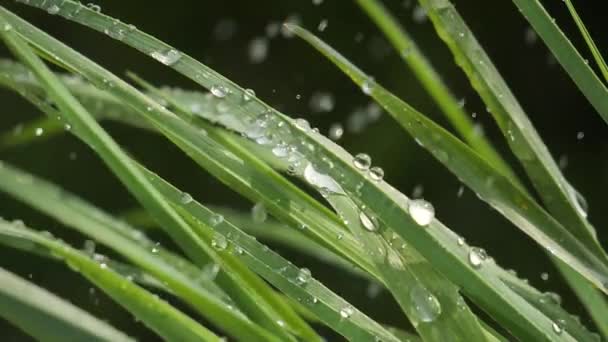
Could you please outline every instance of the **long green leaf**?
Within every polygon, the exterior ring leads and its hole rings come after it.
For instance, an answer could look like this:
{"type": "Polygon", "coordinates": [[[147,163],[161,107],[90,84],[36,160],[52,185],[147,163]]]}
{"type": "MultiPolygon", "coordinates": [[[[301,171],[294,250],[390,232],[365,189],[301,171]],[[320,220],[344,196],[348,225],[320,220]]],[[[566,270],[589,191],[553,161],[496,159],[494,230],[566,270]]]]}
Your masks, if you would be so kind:
{"type": "Polygon", "coordinates": [[[172,293],[194,307],[199,313],[234,337],[245,340],[256,341],[272,341],[275,337],[261,329],[237,311],[231,308],[232,301],[199,269],[148,240],[143,234],[54,185],[25,172],[5,164],[0,169],[0,189],[72,227],[114,250],[162,281],[172,293]]]}
{"type": "Polygon", "coordinates": [[[222,341],[219,337],[170,305],[147,291],[109,269],[103,260],[95,261],[84,254],[72,248],[60,241],[29,229],[24,226],[0,220],[0,234],[3,239],[18,239],[26,243],[32,243],[49,250],[58,258],[62,259],[73,269],[87,278],[154,331],[165,339],[175,341],[222,341]]]}
{"type": "MultiPolygon", "coordinates": [[[[570,77],[603,119],[608,123],[608,90],[564,34],[556,23],[554,18],[549,15],[539,0],[513,0],[514,3],[539,35],[568,74],[570,77]]],[[[443,5],[446,0],[432,0],[443,5]]]]}
{"type": "Polygon", "coordinates": [[[53,342],[60,342],[68,340],[79,341],[112,342],[135,341],[109,325],[70,303],[0,267],[0,316],[20,328],[25,332],[36,339],[53,342]]]}

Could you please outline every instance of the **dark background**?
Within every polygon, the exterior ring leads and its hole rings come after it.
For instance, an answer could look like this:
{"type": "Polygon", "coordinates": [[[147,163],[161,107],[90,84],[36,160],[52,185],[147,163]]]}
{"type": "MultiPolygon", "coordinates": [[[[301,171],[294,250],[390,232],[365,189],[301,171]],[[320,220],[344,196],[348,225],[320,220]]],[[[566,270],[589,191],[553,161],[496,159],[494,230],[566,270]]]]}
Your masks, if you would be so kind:
{"type": "MultiPolygon", "coordinates": [[[[306,118],[325,133],[332,122],[343,122],[356,108],[368,105],[369,99],[339,71],[305,43],[279,36],[270,40],[268,57],[262,63],[252,63],[247,55],[251,39],[265,36],[268,23],[279,23],[293,15],[342,53],[412,105],[448,127],[439,111],[373,24],[352,1],[326,0],[317,7],[311,1],[246,0],[186,1],[97,1],[103,12],[132,24],[200,60],[245,87],[253,88],[262,99],[291,115],[306,118]],[[330,113],[310,114],[309,98],[317,91],[332,93],[336,107],[330,113]],[[323,33],[316,31],[317,26],[325,18],[329,24],[323,33]],[[227,26],[235,29],[229,37],[218,28],[227,26]]],[[[589,202],[589,217],[604,243],[608,237],[605,228],[608,218],[603,212],[608,195],[608,145],[607,128],[559,65],[554,63],[542,42],[528,43],[525,38],[528,26],[511,1],[453,0],[461,13],[512,89],[555,158],[566,159],[565,175],[589,202]],[[585,133],[583,139],[576,139],[579,132],[585,133]]],[[[527,237],[467,190],[458,198],[459,181],[420,147],[385,114],[358,134],[346,132],[340,143],[353,153],[366,152],[372,156],[374,164],[383,167],[388,181],[409,195],[417,185],[424,187],[423,197],[434,204],[439,218],[473,245],[482,246],[505,267],[513,268],[539,288],[560,293],[567,308],[578,315],[583,312],[541,250],[527,237]],[[539,279],[542,272],[550,274],[547,282],[539,279]]],[[[88,148],[71,136],[63,136],[0,152],[0,158],[59,183],[110,212],[118,213],[137,205],[108,170],[88,148]]],[[[193,84],[168,68],[105,36],[41,11],[3,0],[2,4],[119,75],[130,69],[155,83],[194,88],[193,84]]],[[[176,148],[160,137],[114,124],[105,124],[112,135],[141,161],[203,202],[249,210],[251,205],[197,167],[176,148]]],[[[144,341],[156,340],[155,336],[123,310],[63,265],[4,248],[0,252],[0,265],[38,283],[144,341]]],[[[385,1],[418,42],[458,97],[466,99],[466,110],[477,113],[476,119],[512,164],[516,164],[491,118],[428,21],[420,23],[413,20],[413,6],[407,1],[385,1]]],[[[315,276],[373,317],[406,328],[408,324],[387,292],[372,298],[366,295],[368,284],[279,247],[281,253],[299,265],[309,267],[315,276]]],[[[7,196],[0,194],[0,215],[8,219],[22,219],[32,227],[49,230],[80,247],[84,239],[7,196]]],[[[0,89],[0,131],[6,131],[20,123],[41,115],[13,93],[0,89]]],[[[576,1],[580,14],[602,50],[608,38],[601,1],[576,1]]],[[[550,12],[585,56],[591,57],[561,1],[543,1],[550,12]]],[[[0,341],[26,341],[27,336],[0,320],[0,341]]],[[[159,235],[153,236],[169,247],[171,243],[159,235]]],[[[339,340],[330,332],[326,332],[328,340],[339,340]]],[[[8,53],[2,46],[0,56],[9,57],[8,53]]],[[[583,313],[583,322],[591,324],[583,313]]]]}

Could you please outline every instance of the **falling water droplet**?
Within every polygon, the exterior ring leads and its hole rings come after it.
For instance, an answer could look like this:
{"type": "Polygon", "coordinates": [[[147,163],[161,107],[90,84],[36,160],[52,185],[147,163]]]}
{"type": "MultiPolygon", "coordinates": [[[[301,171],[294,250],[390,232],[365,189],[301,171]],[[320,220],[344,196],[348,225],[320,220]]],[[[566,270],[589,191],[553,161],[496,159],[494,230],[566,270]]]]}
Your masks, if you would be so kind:
{"type": "Polygon", "coordinates": [[[329,138],[335,141],[339,140],[343,135],[344,131],[342,124],[338,123],[333,123],[330,127],[328,132],[329,138]]]}
{"type": "Polygon", "coordinates": [[[426,201],[421,199],[415,200],[409,200],[408,211],[412,218],[418,225],[422,226],[426,226],[431,223],[434,218],[435,214],[435,210],[432,204],[426,201]]]}
{"type": "Polygon", "coordinates": [[[442,310],[441,306],[439,302],[436,297],[425,288],[420,285],[416,285],[411,289],[410,294],[410,298],[414,306],[416,313],[418,319],[423,322],[432,322],[441,314],[442,310]]]}
{"type": "Polygon", "coordinates": [[[469,252],[468,259],[469,262],[472,267],[477,269],[481,268],[483,263],[486,259],[487,258],[487,254],[484,249],[479,248],[475,247],[472,247],[469,252]]]}
{"type": "Polygon", "coordinates": [[[364,153],[359,153],[354,157],[353,161],[353,165],[360,170],[364,170],[362,171],[368,170],[371,164],[371,157],[368,155],[364,153]]]}
{"type": "Polygon", "coordinates": [[[38,137],[43,135],[44,133],[44,129],[40,127],[39,127],[35,129],[35,136],[37,136],[38,137]]]}

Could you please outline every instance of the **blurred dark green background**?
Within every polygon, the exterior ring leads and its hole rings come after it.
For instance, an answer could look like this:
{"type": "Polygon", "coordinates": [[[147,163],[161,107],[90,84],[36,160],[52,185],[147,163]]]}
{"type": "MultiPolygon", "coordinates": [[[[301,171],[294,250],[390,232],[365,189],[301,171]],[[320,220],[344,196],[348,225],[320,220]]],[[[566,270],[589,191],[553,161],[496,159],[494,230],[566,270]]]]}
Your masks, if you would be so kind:
{"type": "MultiPolygon", "coordinates": [[[[162,39],[212,67],[243,86],[254,89],[260,97],[290,115],[304,117],[324,132],[335,122],[346,124],[348,117],[359,108],[367,106],[370,100],[340,72],[303,42],[279,36],[268,40],[268,57],[254,64],[249,55],[252,40],[267,36],[267,30],[289,17],[296,18],[385,85],[417,108],[443,124],[445,120],[380,33],[352,1],[326,0],[317,6],[312,1],[246,0],[186,1],[108,1],[97,1],[103,11],[162,39]],[[332,111],[314,115],[308,102],[318,92],[330,93],[335,103],[332,111]],[[315,30],[323,19],[328,22],[323,33],[315,30]]],[[[589,216],[604,243],[608,238],[605,228],[608,218],[603,212],[608,196],[608,129],[539,40],[534,43],[527,31],[529,27],[510,0],[483,1],[455,0],[456,5],[500,70],[554,156],[565,164],[565,174],[587,199],[590,209],[589,216]]],[[[539,288],[560,293],[567,308],[577,314],[583,312],[539,247],[467,190],[458,198],[459,182],[405,133],[385,114],[377,122],[369,124],[361,133],[346,132],[340,143],[353,153],[366,152],[372,156],[374,164],[384,168],[387,180],[407,194],[422,186],[424,197],[434,204],[439,218],[473,245],[484,246],[504,267],[513,268],[539,288]],[[539,279],[542,272],[550,274],[547,281],[539,279]]],[[[135,202],[92,152],[73,137],[65,136],[9,150],[0,150],[0,158],[59,183],[109,211],[117,213],[136,206],[135,202]]],[[[5,0],[1,3],[119,75],[130,69],[155,83],[194,88],[193,84],[169,69],[105,36],[45,13],[5,0]]],[[[248,210],[252,205],[199,169],[178,150],[162,138],[114,124],[107,124],[108,131],[134,156],[203,202],[248,210]]],[[[0,252],[0,265],[52,290],[144,341],[154,341],[156,337],[80,277],[59,264],[3,248],[0,252]]],[[[491,118],[428,21],[415,20],[414,1],[385,1],[414,36],[458,97],[466,99],[466,107],[510,161],[515,164],[491,118]]],[[[388,294],[368,297],[368,284],[297,254],[278,248],[281,253],[301,266],[307,267],[331,288],[376,318],[395,325],[407,327],[407,323],[388,294]]],[[[49,230],[80,247],[84,239],[51,220],[0,193],[0,216],[10,219],[21,219],[36,228],[49,230]]],[[[5,131],[40,114],[15,94],[0,89],[0,130],[5,131]]],[[[602,51],[608,38],[602,1],[574,1],[602,51]]],[[[584,55],[589,55],[561,0],[543,1],[584,55]]],[[[26,341],[29,337],[0,320],[0,341],[26,341]]],[[[172,244],[160,235],[155,237],[168,247],[172,244]]],[[[340,340],[329,331],[325,334],[329,340],[340,340]]],[[[7,50],[0,48],[0,57],[9,57],[7,50]]]]}

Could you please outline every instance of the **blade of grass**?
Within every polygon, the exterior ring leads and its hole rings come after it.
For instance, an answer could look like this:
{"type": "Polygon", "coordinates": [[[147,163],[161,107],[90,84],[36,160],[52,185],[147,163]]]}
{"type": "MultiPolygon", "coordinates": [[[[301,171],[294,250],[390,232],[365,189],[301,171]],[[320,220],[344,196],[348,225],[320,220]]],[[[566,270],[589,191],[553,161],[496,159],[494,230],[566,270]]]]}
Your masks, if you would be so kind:
{"type": "MultiPolygon", "coordinates": [[[[86,110],[69,92],[19,38],[12,29],[2,33],[5,40],[31,67],[42,83],[47,86],[51,96],[69,120],[75,134],[93,147],[127,187],[154,216],[170,235],[194,261],[201,261],[200,254],[208,254],[226,270],[222,275],[224,280],[222,286],[231,288],[228,291],[242,310],[263,326],[289,340],[294,338],[283,327],[285,323],[299,333],[305,334],[309,338],[318,339],[317,334],[286,305],[281,305],[270,288],[259,278],[228,256],[220,257],[211,249],[210,245],[201,239],[165,201],[130,162],[127,156],[105,131],[100,127],[86,110]]],[[[100,87],[111,85],[109,89],[114,90],[114,95],[128,99],[137,99],[138,111],[156,114],[158,119],[172,114],[162,107],[144,96],[115,76],[99,67],[81,55],[65,48],[57,49],[59,43],[39,31],[19,32],[30,38],[36,36],[38,44],[47,44],[54,45],[56,49],[44,49],[46,54],[54,56],[62,52],[79,61],[75,68],[86,66],[94,75],[94,79],[100,87]]],[[[0,7],[3,18],[18,18],[0,7]]],[[[17,27],[17,22],[13,21],[13,26],[17,27]]]]}
{"type": "Polygon", "coordinates": [[[59,342],[70,340],[118,342],[134,340],[112,327],[107,323],[94,317],[87,312],[60,298],[46,290],[35,285],[0,267],[0,316],[18,327],[31,336],[37,339],[52,342],[59,342]]]}
{"type": "Polygon", "coordinates": [[[378,0],[357,0],[358,4],[382,31],[422,85],[431,96],[464,141],[515,183],[523,189],[513,171],[494,148],[476,128],[473,122],[469,117],[460,103],[450,91],[435,68],[419,48],[414,40],[383,5],[378,0]]]}
{"type": "MultiPolygon", "coordinates": [[[[538,0],[513,0],[513,2],[545,43],[570,77],[603,119],[608,123],[608,90],[572,44],[560,29],[553,19],[538,0]]],[[[604,66],[600,66],[605,76],[604,66]]],[[[576,19],[578,16],[571,10],[576,19]]],[[[580,20],[576,20],[578,26],[580,20]]],[[[584,36],[587,40],[588,34],[584,36]]],[[[573,9],[570,4],[568,7],[573,9]]]]}
{"type": "Polygon", "coordinates": [[[604,285],[607,280],[608,269],[605,260],[589,252],[581,242],[550,216],[524,192],[512,184],[509,179],[498,172],[482,158],[452,135],[377,84],[369,84],[370,78],[330,47],[309,32],[299,27],[291,26],[292,31],[316,48],[333,62],[357,84],[370,87],[370,95],[390,113],[399,123],[441,162],[486,201],[522,230],[534,239],[544,248],[552,249],[554,254],[571,265],[576,265],[576,270],[605,291],[608,292],[604,285]]]}
{"type": "MultiPolygon", "coordinates": [[[[243,117],[233,117],[236,121],[256,116],[248,113],[269,113],[276,123],[284,124],[284,132],[279,136],[289,142],[295,139],[301,139],[301,143],[310,144],[315,147],[315,151],[302,150],[309,156],[320,159],[324,157],[333,163],[334,169],[323,167],[333,176],[344,181],[346,190],[351,194],[367,192],[367,198],[372,199],[368,204],[386,220],[399,233],[445,274],[459,284],[469,284],[463,287],[476,300],[487,305],[483,306],[513,331],[520,335],[539,340],[550,340],[555,338],[550,329],[551,324],[549,320],[531,308],[505,286],[500,284],[490,276],[495,265],[489,262],[480,270],[474,269],[467,261],[468,247],[458,250],[457,237],[437,221],[433,221],[432,229],[420,230],[407,214],[404,204],[407,199],[383,183],[376,185],[372,184],[351,166],[352,157],[327,140],[320,137],[303,128],[299,129],[294,121],[289,120],[255,97],[243,102],[244,95],[250,96],[244,90],[207,67],[183,54],[177,61],[169,65],[181,73],[207,88],[213,88],[221,90],[227,102],[239,106],[235,114],[243,117]],[[487,304],[492,301],[502,303],[497,305],[487,304]],[[526,311],[526,316],[522,316],[521,311],[526,311]]],[[[86,10],[70,2],[64,2],[63,10],[59,12],[66,17],[101,31],[112,25],[127,32],[127,26],[98,13],[86,10]],[[82,20],[92,16],[96,19],[82,20]]],[[[171,51],[171,47],[137,30],[132,30],[121,40],[147,54],[171,51]]],[[[567,334],[563,334],[560,338],[567,339],[567,334]]]]}
{"type": "Polygon", "coordinates": [[[170,305],[132,282],[109,269],[102,259],[100,262],[92,260],[84,254],[70,247],[66,244],[45,234],[35,232],[21,224],[17,225],[0,219],[0,234],[3,239],[19,239],[26,243],[32,243],[49,250],[56,257],[62,259],[74,270],[81,274],[100,288],[107,294],[158,334],[167,340],[182,341],[222,341],[219,337],[170,305]]]}
{"type": "Polygon", "coordinates": [[[564,0],[570,13],[574,20],[590,50],[606,82],[608,82],[608,67],[605,61],[583,22],[579,16],[571,0],[564,0]]]}
{"type": "Polygon", "coordinates": [[[52,184],[4,163],[0,168],[0,189],[51,216],[114,250],[158,279],[174,294],[196,309],[199,313],[234,337],[249,341],[273,341],[277,338],[260,328],[237,311],[231,308],[232,302],[221,289],[205,276],[204,272],[148,240],[141,233],[129,226],[114,219],[110,216],[73,195],[52,184]]]}

